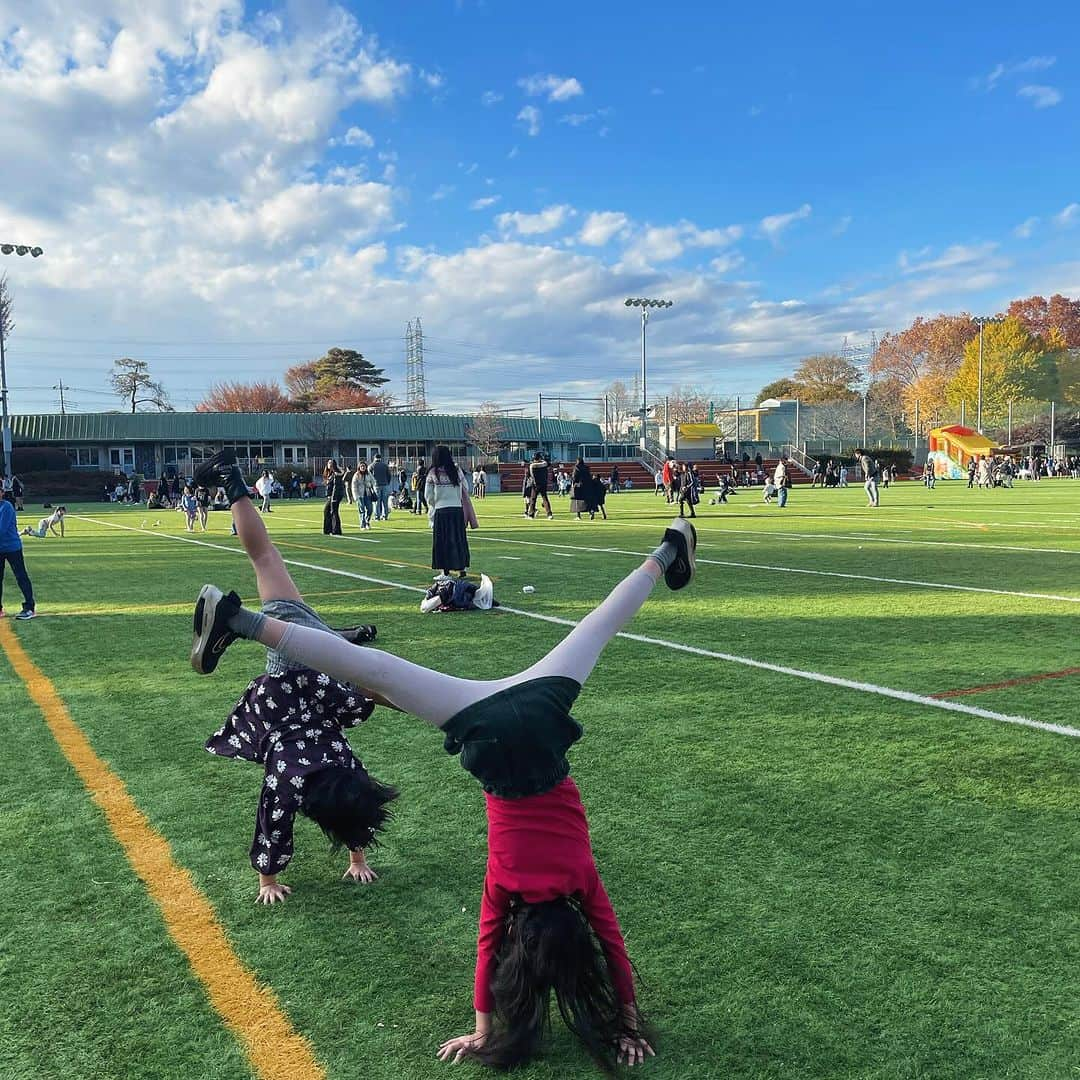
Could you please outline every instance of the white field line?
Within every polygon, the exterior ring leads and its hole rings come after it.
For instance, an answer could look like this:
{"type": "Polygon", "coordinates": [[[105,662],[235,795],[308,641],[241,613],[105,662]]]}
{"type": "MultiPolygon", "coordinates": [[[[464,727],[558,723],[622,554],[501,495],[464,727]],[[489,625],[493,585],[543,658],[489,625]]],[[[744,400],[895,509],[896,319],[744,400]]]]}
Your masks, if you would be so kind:
{"type": "MultiPolygon", "coordinates": [[[[938,699],[914,693],[756,660],[751,658],[704,649],[672,641],[620,631],[616,636],[628,640],[714,659],[824,684],[876,695],[932,708],[1026,727],[1072,737],[1080,737],[1080,729],[987,710],[950,700],[938,699]]],[[[357,573],[290,559],[283,559],[286,564],[413,592],[425,593],[426,589],[357,573]]],[[[111,527],[243,555],[244,550],[170,534],[156,533],[87,517],[83,520],[111,527]]],[[[552,624],[573,627],[578,625],[577,621],[500,605],[498,611],[552,624]]]]}
{"type": "MultiPolygon", "coordinates": [[[[1046,600],[1080,604],[1080,596],[1071,596],[1000,589],[870,575],[760,564],[705,558],[698,556],[696,563],[743,569],[757,570],[904,585],[933,589],[999,595],[1029,599],[1046,600]]],[[[484,542],[546,547],[561,546],[543,542],[474,535],[469,542],[484,542]]],[[[609,554],[617,554],[644,558],[649,552],[612,548],[587,547],[581,546],[579,551],[609,554]]]]}
{"type": "MultiPolygon", "coordinates": [[[[846,540],[870,543],[957,548],[984,551],[1011,551],[1034,554],[1038,553],[1080,555],[1080,548],[1072,549],[1041,548],[1016,545],[1002,545],[987,543],[967,543],[956,541],[916,540],[860,534],[802,533],[754,529],[737,529],[721,528],[713,525],[714,518],[704,518],[709,523],[708,532],[743,535],[747,534],[764,536],[779,540],[816,540],[823,541],[846,540]]],[[[635,529],[646,528],[656,532],[656,524],[614,521],[613,524],[620,528],[635,529]]],[[[699,547],[712,547],[717,545],[699,541],[699,547]]]]}

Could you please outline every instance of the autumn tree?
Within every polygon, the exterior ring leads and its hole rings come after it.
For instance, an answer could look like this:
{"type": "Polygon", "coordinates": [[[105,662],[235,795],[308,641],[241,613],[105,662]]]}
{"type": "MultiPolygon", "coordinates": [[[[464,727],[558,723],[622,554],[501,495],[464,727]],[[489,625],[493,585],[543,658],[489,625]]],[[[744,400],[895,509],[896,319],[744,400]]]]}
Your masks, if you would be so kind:
{"type": "Polygon", "coordinates": [[[170,412],[174,410],[161,383],[151,378],[147,362],[129,358],[120,358],[115,361],[109,380],[117,396],[129,403],[131,413],[135,413],[139,405],[149,405],[161,412],[170,412]]]}
{"type": "Polygon", "coordinates": [[[472,423],[465,431],[466,439],[478,449],[482,456],[489,458],[497,457],[503,441],[504,429],[500,412],[496,403],[489,401],[484,401],[474,416],[472,423]]]}
{"type": "Polygon", "coordinates": [[[296,411],[293,403],[276,383],[264,382],[243,383],[237,382],[214,383],[204,399],[195,406],[195,412],[276,413],[296,411]]]}
{"type": "Polygon", "coordinates": [[[800,387],[791,376],[785,376],[765,385],[758,393],[753,404],[757,406],[767,399],[794,399],[800,397],[800,387]]]}
{"type": "Polygon", "coordinates": [[[386,407],[393,399],[389,394],[377,392],[377,388],[389,382],[382,369],[376,367],[355,350],[334,347],[316,361],[294,365],[286,370],[284,380],[296,410],[307,412],[386,407]]]}
{"type": "Polygon", "coordinates": [[[804,359],[794,373],[791,380],[796,384],[798,398],[809,404],[837,401],[852,401],[860,396],[858,389],[862,376],[861,370],[849,360],[837,354],[818,354],[804,359]]]}
{"type": "Polygon", "coordinates": [[[966,312],[958,315],[941,314],[932,319],[916,318],[909,328],[894,334],[885,334],[870,361],[870,375],[875,381],[890,380],[900,393],[906,413],[913,423],[917,402],[921,429],[926,430],[945,418],[948,408],[946,388],[963,361],[965,347],[978,333],[977,327],[966,312]]]}
{"type": "Polygon", "coordinates": [[[838,440],[841,447],[862,438],[862,402],[857,401],[832,399],[815,404],[810,411],[810,438],[825,438],[838,440]]]}
{"type": "Polygon", "coordinates": [[[290,366],[283,375],[285,384],[296,411],[306,412],[311,410],[315,397],[315,386],[317,379],[314,361],[290,366]]]}
{"type": "Polygon", "coordinates": [[[1080,347],[1080,300],[1070,299],[1058,293],[1048,298],[1037,296],[1011,301],[1006,314],[1017,319],[1032,334],[1047,339],[1051,331],[1058,330],[1063,334],[1063,344],[1067,347],[1080,347]]]}
{"type": "MultiPolygon", "coordinates": [[[[1000,322],[986,324],[983,331],[982,384],[983,426],[997,426],[1005,421],[1009,402],[1037,397],[1048,376],[1047,367],[1052,355],[1042,338],[1029,332],[1018,317],[1009,317],[1000,322]]],[[[956,408],[963,402],[970,417],[975,418],[977,411],[979,379],[979,342],[977,336],[966,347],[962,364],[946,387],[947,401],[956,408]]]]}

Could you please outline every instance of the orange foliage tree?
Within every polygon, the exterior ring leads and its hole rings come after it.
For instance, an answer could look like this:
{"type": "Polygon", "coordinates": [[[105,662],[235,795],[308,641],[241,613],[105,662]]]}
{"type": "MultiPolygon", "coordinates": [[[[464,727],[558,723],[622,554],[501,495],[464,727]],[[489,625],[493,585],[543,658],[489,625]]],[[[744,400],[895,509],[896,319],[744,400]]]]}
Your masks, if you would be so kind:
{"type": "Polygon", "coordinates": [[[242,383],[236,382],[213,383],[206,397],[194,407],[197,412],[277,413],[297,411],[289,398],[276,383],[264,382],[242,383]]]}
{"type": "Polygon", "coordinates": [[[1058,293],[1048,298],[1037,296],[1015,300],[1009,304],[1007,314],[1017,319],[1030,334],[1039,336],[1049,342],[1051,331],[1060,331],[1066,347],[1080,347],[1080,300],[1070,299],[1058,293]]]}

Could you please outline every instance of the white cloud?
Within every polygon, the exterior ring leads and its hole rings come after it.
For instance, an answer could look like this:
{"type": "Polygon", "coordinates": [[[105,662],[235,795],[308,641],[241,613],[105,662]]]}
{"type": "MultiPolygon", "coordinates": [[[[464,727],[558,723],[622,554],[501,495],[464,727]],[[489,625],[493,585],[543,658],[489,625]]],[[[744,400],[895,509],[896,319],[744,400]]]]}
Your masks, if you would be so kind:
{"type": "Polygon", "coordinates": [[[834,236],[839,236],[845,234],[848,230],[853,220],[853,216],[847,215],[839,220],[832,231],[834,236]]]}
{"type": "Polygon", "coordinates": [[[548,101],[554,103],[564,102],[572,98],[583,94],[584,90],[581,84],[576,78],[559,76],[551,74],[536,74],[518,80],[518,84],[530,97],[547,96],[548,101]]]}
{"type": "Polygon", "coordinates": [[[1016,75],[1034,71],[1047,70],[1056,63],[1056,56],[1036,55],[1021,61],[1008,63],[999,63],[985,76],[972,78],[970,82],[973,89],[980,90],[987,92],[994,90],[1001,81],[1016,75]]]}
{"type": "Polygon", "coordinates": [[[590,246],[604,246],[615,237],[624,231],[629,223],[629,218],[624,213],[611,211],[591,212],[586,218],[578,238],[581,243],[590,246]]]}
{"type": "Polygon", "coordinates": [[[701,229],[693,223],[684,220],[675,225],[667,226],[648,226],[624,252],[624,264],[631,266],[649,267],[660,263],[669,262],[679,257],[689,248],[720,248],[728,246],[742,237],[743,229],[737,225],[716,229],[701,229]]]}
{"type": "Polygon", "coordinates": [[[999,246],[993,241],[975,245],[950,245],[939,257],[931,258],[931,249],[924,248],[915,253],[901,252],[897,262],[904,274],[921,274],[979,266],[995,266],[1009,265],[993,257],[999,246]]]}
{"type": "Polygon", "coordinates": [[[504,95],[496,91],[488,90],[483,93],[480,99],[482,104],[486,107],[491,107],[503,100],[504,95]]]}
{"type": "Polygon", "coordinates": [[[470,210],[477,211],[491,207],[500,201],[501,196],[496,195],[492,196],[478,198],[472,201],[469,206],[470,210]]]}
{"type": "Polygon", "coordinates": [[[596,118],[597,113],[569,113],[559,118],[558,123],[574,127],[578,127],[588,123],[596,118]]]}
{"type": "Polygon", "coordinates": [[[534,137],[538,135],[541,129],[541,112],[536,106],[528,105],[522,108],[517,116],[517,120],[524,125],[529,136],[534,137]]]}
{"type": "Polygon", "coordinates": [[[1080,222],[1080,203],[1075,202],[1068,205],[1059,213],[1054,218],[1054,223],[1060,227],[1069,227],[1080,222]]]}
{"type": "Polygon", "coordinates": [[[1030,101],[1036,109],[1052,107],[1060,103],[1063,99],[1063,94],[1054,87],[1033,84],[1020,87],[1017,92],[1017,96],[1030,101]]]}
{"type": "Polygon", "coordinates": [[[441,184],[431,196],[431,201],[442,201],[452,194],[456,189],[455,185],[441,184]]]}
{"type": "Polygon", "coordinates": [[[514,232],[522,236],[545,234],[561,227],[576,213],[569,205],[553,205],[535,214],[530,214],[516,211],[499,214],[496,219],[496,223],[503,232],[514,232]]]}
{"type": "Polygon", "coordinates": [[[731,272],[742,266],[745,260],[739,252],[735,251],[731,251],[711,261],[710,266],[714,272],[723,275],[731,272]]]}
{"type": "Polygon", "coordinates": [[[343,144],[349,146],[359,146],[371,149],[374,145],[374,139],[369,133],[359,127],[353,126],[348,129],[342,139],[343,144]]]}
{"type": "Polygon", "coordinates": [[[1040,221],[1039,217],[1030,217],[1014,228],[1013,233],[1016,237],[1024,239],[1030,238],[1040,221]]]}
{"type": "Polygon", "coordinates": [[[783,232],[796,222],[808,218],[812,212],[812,208],[809,203],[805,203],[795,211],[782,214],[767,216],[761,220],[760,225],[761,232],[774,243],[778,241],[783,232]]]}

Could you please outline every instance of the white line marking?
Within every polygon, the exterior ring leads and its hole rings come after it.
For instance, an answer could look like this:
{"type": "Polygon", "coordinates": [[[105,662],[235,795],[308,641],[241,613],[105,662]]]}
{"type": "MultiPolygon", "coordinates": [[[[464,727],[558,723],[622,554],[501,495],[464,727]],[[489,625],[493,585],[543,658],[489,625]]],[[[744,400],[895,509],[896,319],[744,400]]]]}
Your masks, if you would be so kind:
{"type": "MultiPolygon", "coordinates": [[[[574,557],[572,553],[568,553],[559,551],[552,552],[552,556],[565,557],[574,557]]],[[[556,546],[554,545],[545,545],[548,546],[556,546]]]]}
{"type": "MultiPolygon", "coordinates": [[[[831,571],[798,568],[703,558],[699,556],[696,563],[735,568],[847,579],[906,585],[932,589],[999,595],[1030,599],[1046,600],[1080,604],[1080,596],[1071,596],[1009,590],[935,582],[831,571]]],[[[471,538],[478,541],[548,547],[560,546],[541,542],[484,536],[471,538]]],[[[581,551],[610,554],[617,554],[645,558],[649,553],[612,548],[580,547],[581,551]]]]}
{"type": "Polygon", "coordinates": [[[515,561],[522,561],[521,557],[507,556],[504,555],[496,557],[502,560],[515,561]]]}
{"type": "MultiPolygon", "coordinates": [[[[941,710],[1017,725],[1072,737],[1080,737],[1080,729],[982,709],[954,701],[932,698],[910,692],[793,668],[642,635],[620,632],[616,636],[624,639],[724,661],[820,683],[877,695],[941,710]]],[[[284,558],[286,564],[423,594],[426,589],[352,572],[284,558]]],[[[120,525],[87,517],[83,519],[105,526],[243,555],[244,550],[170,534],[153,533],[130,526],[120,525]]],[[[573,627],[578,625],[577,621],[500,605],[499,611],[553,624],[573,627]]]]}

